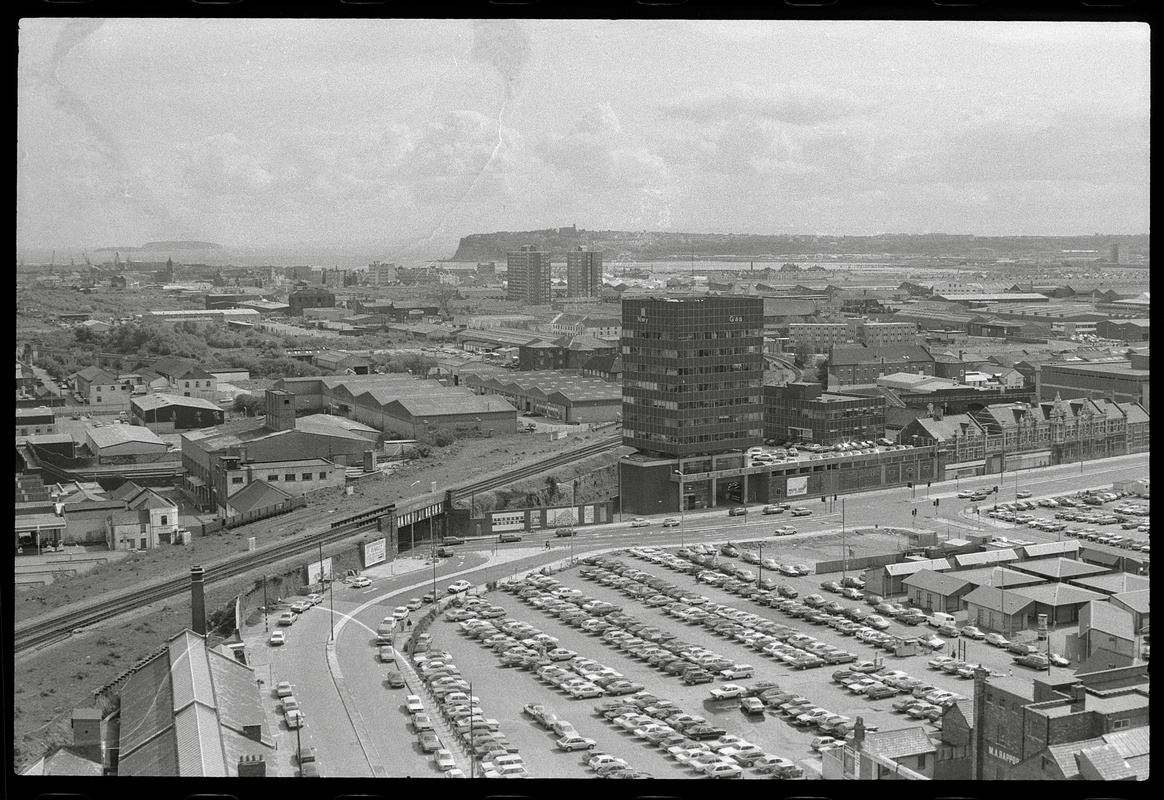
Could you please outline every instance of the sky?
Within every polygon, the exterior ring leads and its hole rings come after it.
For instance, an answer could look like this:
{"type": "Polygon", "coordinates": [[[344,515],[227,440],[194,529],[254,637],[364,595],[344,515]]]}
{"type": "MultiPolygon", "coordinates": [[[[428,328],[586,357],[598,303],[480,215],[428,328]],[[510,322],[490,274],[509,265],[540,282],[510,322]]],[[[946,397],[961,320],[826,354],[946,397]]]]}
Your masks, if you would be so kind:
{"type": "Polygon", "coordinates": [[[446,257],[468,233],[570,226],[591,229],[781,234],[972,233],[984,236],[1146,233],[1149,228],[1149,28],[1138,24],[1094,23],[346,20],[27,19],[19,27],[17,248],[130,246],[156,240],[200,240],[235,246],[354,242],[382,244],[401,256],[446,257]]]}

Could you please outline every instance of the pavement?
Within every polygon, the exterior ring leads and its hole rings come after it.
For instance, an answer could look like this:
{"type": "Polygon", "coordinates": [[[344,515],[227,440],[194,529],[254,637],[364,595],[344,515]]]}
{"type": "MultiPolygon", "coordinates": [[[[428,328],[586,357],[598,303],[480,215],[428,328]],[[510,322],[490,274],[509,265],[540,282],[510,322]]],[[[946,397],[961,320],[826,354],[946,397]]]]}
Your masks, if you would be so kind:
{"type": "MultiPolygon", "coordinates": [[[[308,721],[300,737],[318,749],[321,775],[437,777],[431,756],[420,752],[402,702],[409,689],[388,690],[385,679],[390,666],[377,662],[374,629],[387,610],[462,576],[477,585],[514,576],[570,556],[648,544],[669,547],[684,541],[765,540],[764,556],[802,561],[831,557],[841,544],[841,503],[833,510],[798,519],[756,514],[729,518],[723,508],[685,514],[683,529],[630,528],[627,521],[579,529],[580,536],[555,541],[552,531],[525,533],[523,543],[499,545],[494,539],[466,542],[451,559],[402,558],[364,570],[374,583],[363,590],[336,584],[331,599],[303,615],[287,632],[288,645],[268,648],[262,622],[245,629],[249,658],[266,681],[292,680],[308,721]],[[770,538],[771,526],[791,523],[803,532],[794,537],[770,538]],[[333,647],[329,610],[333,603],[336,617],[333,647]]],[[[497,718],[536,776],[591,777],[579,754],[557,753],[550,735],[520,715],[523,702],[547,702],[605,749],[660,778],[692,775],[591,714],[599,700],[573,701],[537,681],[530,673],[499,668],[495,654],[457,633],[440,618],[431,627],[434,648],[450,650],[491,717],[497,718]]],[[[504,593],[489,596],[514,615],[561,639],[562,645],[614,667],[629,678],[773,752],[797,760],[810,776],[819,772],[820,759],[807,748],[811,736],[774,717],[748,721],[735,708],[725,711],[703,705],[709,686],[687,687],[504,593]]],[[[690,628],[569,570],[557,575],[563,581],[726,656],[757,667],[756,679],[770,678],[838,713],[861,716],[885,730],[917,724],[890,711],[891,700],[870,702],[846,692],[830,680],[832,667],[790,673],[782,664],[700,628],[690,628]]],[[[943,484],[928,498],[897,488],[848,497],[846,546],[878,551],[895,546],[901,538],[887,533],[853,534],[852,529],[871,522],[908,528],[913,521],[908,509],[919,507],[919,526],[982,529],[962,516],[953,498],[959,487],[943,484]],[[935,496],[943,500],[939,516],[923,516],[935,496]]],[[[1106,460],[1101,472],[1081,480],[1071,465],[1029,471],[1021,484],[1038,495],[1060,494],[1144,474],[1147,454],[1106,460]]],[[[825,627],[813,626],[644,561],[635,566],[726,604],[764,615],[870,659],[879,651],[825,627]]],[[[894,667],[948,690],[969,694],[971,682],[927,669],[929,654],[891,660],[894,667]]],[[[1010,655],[979,642],[966,642],[968,660],[1005,672],[1014,669],[1010,655]]],[[[264,699],[275,722],[272,729],[293,775],[294,732],[286,731],[273,699],[264,699]]],[[[803,594],[819,591],[819,576],[783,579],[803,594]]],[[[892,621],[890,631],[917,635],[929,628],[911,628],[892,621]]],[[[1052,632],[1052,648],[1060,652],[1069,629],[1052,632]]],[[[1055,535],[1029,530],[1023,537],[1038,541],[1055,540],[1055,535]]],[[[997,476],[984,476],[959,483],[990,486],[997,476]]],[[[441,739],[458,758],[465,756],[445,734],[441,739]]]]}

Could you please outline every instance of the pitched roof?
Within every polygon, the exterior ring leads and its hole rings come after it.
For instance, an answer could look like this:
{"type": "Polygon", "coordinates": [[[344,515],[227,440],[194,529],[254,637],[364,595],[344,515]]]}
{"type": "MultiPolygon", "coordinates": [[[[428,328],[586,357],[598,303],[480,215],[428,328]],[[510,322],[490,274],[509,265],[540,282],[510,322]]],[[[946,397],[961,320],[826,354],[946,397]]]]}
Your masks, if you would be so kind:
{"type": "Polygon", "coordinates": [[[865,736],[865,747],[893,759],[932,752],[937,749],[921,725],[908,728],[868,733],[865,736]]]}
{"type": "Polygon", "coordinates": [[[939,442],[949,441],[956,437],[978,436],[982,434],[983,430],[980,424],[968,414],[952,414],[943,416],[942,420],[936,420],[928,416],[922,416],[915,419],[916,424],[924,430],[929,437],[939,442]]]}
{"type": "Polygon", "coordinates": [[[92,384],[105,385],[117,384],[117,377],[96,366],[88,366],[76,373],[77,376],[92,384]]]}
{"type": "Polygon", "coordinates": [[[1091,576],[1069,579],[1070,584],[1095,591],[1114,593],[1135,592],[1141,589],[1147,589],[1150,585],[1150,578],[1120,571],[1091,576]]]}
{"type": "Polygon", "coordinates": [[[962,598],[966,605],[975,605],[995,611],[1001,611],[1008,615],[1013,615],[1026,609],[1036,601],[1018,594],[1016,590],[1009,590],[1005,591],[981,584],[962,598]]]}
{"type": "MultiPolygon", "coordinates": [[[[1080,776],[1080,756],[1083,752],[1097,748],[1109,748],[1127,762],[1138,780],[1147,779],[1149,772],[1148,758],[1150,754],[1150,726],[1143,726],[1134,729],[1106,734],[1096,738],[1047,746],[1047,753],[1059,766],[1065,779],[1074,779],[1080,776]]],[[[1113,767],[1107,756],[1101,757],[1097,755],[1088,758],[1104,759],[1104,763],[1095,770],[1101,774],[1113,774],[1113,767]]],[[[1123,771],[1119,769],[1119,774],[1127,776],[1123,771]]]]}
{"type": "Polygon", "coordinates": [[[1119,603],[1136,613],[1144,614],[1148,614],[1150,609],[1150,589],[1141,589],[1141,590],[1122,592],[1112,596],[1111,601],[1119,603]]]}
{"type": "Polygon", "coordinates": [[[1014,564],[1014,569],[1032,574],[1063,580],[1075,577],[1099,574],[1107,572],[1109,568],[1088,564],[1077,560],[1059,557],[1054,557],[1021,562],[1014,564]]]}
{"type": "Polygon", "coordinates": [[[170,393],[158,392],[132,398],[131,404],[142,411],[148,411],[171,406],[181,406],[221,412],[222,408],[208,399],[182,396],[170,393]]]}
{"type": "Polygon", "coordinates": [[[1028,545],[1022,548],[1025,558],[1030,559],[1058,554],[1076,554],[1080,548],[1080,544],[1078,540],[1072,539],[1058,542],[1048,542],[1040,544],[1028,545]]]}
{"type": "Polygon", "coordinates": [[[887,564],[884,567],[886,574],[893,576],[906,575],[910,575],[924,569],[928,569],[934,571],[948,569],[952,568],[949,562],[946,558],[937,559],[909,561],[887,564]]]}
{"type": "Polygon", "coordinates": [[[113,424],[100,427],[86,427],[86,434],[99,449],[133,442],[158,446],[162,449],[166,449],[166,443],[162,440],[152,431],[145,427],[141,426],[122,424],[113,424]]]}
{"type": "Polygon", "coordinates": [[[952,557],[958,567],[982,566],[1014,561],[1018,561],[1019,555],[1012,549],[989,550],[973,553],[958,554],[952,557]]]}
{"type": "Polygon", "coordinates": [[[903,585],[936,593],[944,596],[952,594],[966,586],[966,582],[958,578],[956,573],[942,573],[927,569],[922,569],[903,580],[903,585]]]}
{"type": "Polygon", "coordinates": [[[291,495],[280,489],[262,480],[256,480],[229,498],[227,502],[238,514],[245,514],[258,509],[266,508],[277,505],[289,499],[291,495]]]}
{"type": "Polygon", "coordinates": [[[1098,593],[1072,586],[1066,583],[1053,582],[1018,588],[1013,591],[1043,605],[1060,606],[1079,604],[1094,600],[1102,600],[1106,597],[1098,593]]]}
{"type": "Polygon", "coordinates": [[[126,501],[129,508],[138,510],[147,509],[177,509],[177,504],[159,494],[155,491],[147,488],[142,490],[137,494],[126,501]]]}

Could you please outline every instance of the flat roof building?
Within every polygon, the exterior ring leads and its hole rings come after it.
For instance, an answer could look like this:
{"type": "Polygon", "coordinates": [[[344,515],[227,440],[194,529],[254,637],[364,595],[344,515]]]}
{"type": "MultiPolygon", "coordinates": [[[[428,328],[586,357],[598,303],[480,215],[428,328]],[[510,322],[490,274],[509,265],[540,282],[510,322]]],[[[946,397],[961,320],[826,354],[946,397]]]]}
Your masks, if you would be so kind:
{"type": "Polygon", "coordinates": [[[828,445],[852,441],[873,440],[885,436],[885,397],[878,395],[872,396],[824,391],[817,383],[792,383],[784,386],[765,386],[763,390],[764,408],[765,438],[785,442],[812,442],[828,445]]]}
{"type": "Polygon", "coordinates": [[[763,299],[739,296],[628,299],[623,301],[622,343],[623,357],[623,422],[624,443],[644,452],[667,456],[687,456],[725,452],[758,444],[763,439],[763,299]]]}
{"type": "Polygon", "coordinates": [[[603,255],[602,251],[585,250],[580,246],[575,250],[567,252],[567,296],[572,298],[577,297],[600,297],[602,288],[602,263],[603,255]]]}
{"type": "Polygon", "coordinates": [[[550,253],[535,250],[533,245],[523,245],[519,251],[507,253],[506,296],[508,300],[521,302],[530,305],[548,305],[552,298],[550,253]]]}

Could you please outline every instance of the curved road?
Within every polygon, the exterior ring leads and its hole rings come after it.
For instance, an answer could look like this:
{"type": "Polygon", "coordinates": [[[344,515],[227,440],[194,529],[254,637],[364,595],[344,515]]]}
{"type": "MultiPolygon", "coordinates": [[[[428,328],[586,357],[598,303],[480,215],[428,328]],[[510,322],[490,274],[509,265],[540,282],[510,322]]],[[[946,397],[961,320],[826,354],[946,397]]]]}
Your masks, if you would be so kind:
{"type": "MultiPolygon", "coordinates": [[[[407,599],[431,590],[434,572],[431,565],[393,576],[394,565],[379,565],[368,572],[376,577],[372,586],[362,590],[339,586],[334,592],[335,613],[352,616],[339,630],[333,662],[350,702],[345,706],[327,661],[326,646],[330,631],[327,602],[308,614],[288,632],[289,644],[283,648],[266,648],[262,623],[246,633],[263,675],[265,652],[270,654],[272,680],[288,679],[295,683],[308,720],[302,740],[318,747],[323,775],[410,775],[414,777],[436,775],[430,757],[424,757],[406,731],[407,715],[401,708],[405,690],[388,690],[385,681],[389,666],[377,662],[373,631],[381,618],[407,599]],[[350,719],[347,707],[355,707],[357,720],[350,719]],[[363,743],[356,729],[366,731],[363,743]]],[[[455,576],[479,584],[507,577],[571,556],[647,543],[671,547],[686,541],[719,541],[764,538],[773,525],[791,523],[801,531],[800,536],[771,540],[772,556],[780,560],[779,551],[807,538],[835,534],[841,529],[841,505],[816,501],[803,503],[815,513],[810,517],[762,516],[757,509],[746,517],[728,517],[725,508],[686,514],[683,528],[662,529],[655,518],[650,528],[630,528],[626,521],[582,529],[581,536],[556,540],[551,532],[526,533],[522,543],[498,545],[491,539],[466,542],[456,557],[436,563],[436,586],[440,593],[455,576]]],[[[989,528],[958,516],[969,504],[955,497],[958,489],[1000,487],[999,501],[1013,499],[1014,481],[994,475],[942,483],[927,491],[896,488],[845,497],[847,529],[877,524],[908,529],[915,520],[910,511],[917,506],[919,528],[979,530],[989,528]]],[[[1019,474],[1019,488],[1032,491],[1036,497],[1109,486],[1113,481],[1143,477],[1148,471],[1147,453],[1086,463],[1081,476],[1078,463],[1030,470],[1019,474]]],[[[1024,530],[1024,538],[1052,542],[1056,535],[1024,530]]],[[[278,734],[293,752],[296,737],[285,730],[278,734]]]]}

